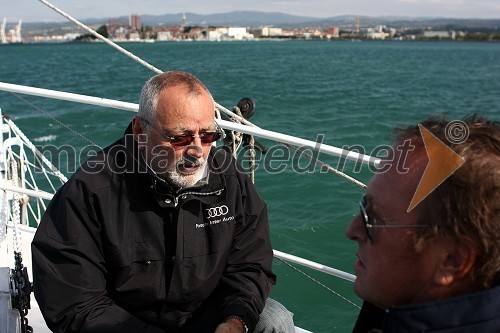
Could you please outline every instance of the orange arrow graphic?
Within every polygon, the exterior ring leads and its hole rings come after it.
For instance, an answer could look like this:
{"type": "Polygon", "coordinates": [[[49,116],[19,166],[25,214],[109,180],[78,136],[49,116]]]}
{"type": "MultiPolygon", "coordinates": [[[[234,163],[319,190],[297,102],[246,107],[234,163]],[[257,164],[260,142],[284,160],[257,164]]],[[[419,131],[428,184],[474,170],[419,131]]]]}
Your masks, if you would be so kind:
{"type": "Polygon", "coordinates": [[[463,164],[465,160],[446,145],[428,130],[423,125],[419,124],[420,131],[422,136],[429,161],[407,211],[408,213],[414,208],[463,164]]]}

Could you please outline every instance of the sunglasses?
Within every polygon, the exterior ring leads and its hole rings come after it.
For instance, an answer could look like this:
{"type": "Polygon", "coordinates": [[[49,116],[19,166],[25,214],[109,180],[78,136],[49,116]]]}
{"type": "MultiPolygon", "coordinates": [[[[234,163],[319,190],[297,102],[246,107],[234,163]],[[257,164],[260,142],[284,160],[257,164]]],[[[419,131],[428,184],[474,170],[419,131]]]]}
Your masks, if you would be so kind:
{"type": "Polygon", "coordinates": [[[217,123],[215,123],[217,128],[215,132],[203,132],[198,135],[190,134],[186,134],[170,136],[167,135],[153,125],[147,120],[143,118],[138,118],[142,121],[149,126],[159,134],[165,138],[173,146],[180,147],[189,145],[193,142],[195,138],[200,138],[201,144],[207,146],[205,145],[210,145],[224,136],[224,133],[220,127],[217,123]]]}
{"type": "Polygon", "coordinates": [[[368,202],[366,198],[366,194],[364,194],[359,202],[361,219],[367,236],[370,241],[373,241],[372,229],[377,228],[394,228],[417,227],[431,227],[428,225],[417,224],[415,225],[394,225],[382,224],[378,225],[375,218],[370,219],[367,213],[366,208],[368,206],[368,202]]]}

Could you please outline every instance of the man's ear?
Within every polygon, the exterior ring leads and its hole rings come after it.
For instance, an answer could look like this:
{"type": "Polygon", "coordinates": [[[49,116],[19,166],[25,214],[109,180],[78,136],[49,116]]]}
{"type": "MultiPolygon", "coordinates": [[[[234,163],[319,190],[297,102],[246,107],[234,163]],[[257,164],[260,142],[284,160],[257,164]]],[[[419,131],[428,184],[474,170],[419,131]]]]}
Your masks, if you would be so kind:
{"type": "Polygon", "coordinates": [[[473,241],[467,237],[458,242],[454,241],[444,242],[444,249],[439,259],[440,259],[438,266],[435,273],[435,283],[442,286],[450,286],[455,283],[463,281],[467,278],[472,271],[477,259],[478,250],[473,241]]]}
{"type": "Polygon", "coordinates": [[[138,142],[140,141],[138,137],[140,135],[144,133],[143,126],[143,124],[137,116],[135,116],[132,120],[132,131],[135,141],[138,142]]]}

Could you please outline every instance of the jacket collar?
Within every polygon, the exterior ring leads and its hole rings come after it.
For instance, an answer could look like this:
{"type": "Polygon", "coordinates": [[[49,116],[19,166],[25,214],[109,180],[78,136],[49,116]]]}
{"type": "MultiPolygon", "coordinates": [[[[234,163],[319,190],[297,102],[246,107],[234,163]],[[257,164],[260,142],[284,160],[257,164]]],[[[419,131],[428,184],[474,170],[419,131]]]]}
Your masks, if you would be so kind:
{"type": "Polygon", "coordinates": [[[486,326],[488,322],[498,321],[500,316],[500,286],[499,286],[482,291],[450,298],[444,300],[404,306],[392,307],[388,309],[385,317],[383,332],[415,332],[417,327],[419,332],[433,331],[439,329],[467,326],[476,323],[482,323],[486,326]]]}

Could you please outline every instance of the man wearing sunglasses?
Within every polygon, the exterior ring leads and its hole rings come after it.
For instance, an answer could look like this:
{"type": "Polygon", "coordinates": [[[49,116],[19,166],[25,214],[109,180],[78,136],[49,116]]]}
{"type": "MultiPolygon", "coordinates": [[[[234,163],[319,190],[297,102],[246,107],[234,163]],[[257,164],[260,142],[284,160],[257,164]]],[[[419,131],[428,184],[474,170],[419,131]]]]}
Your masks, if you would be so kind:
{"type": "MultiPolygon", "coordinates": [[[[354,286],[357,295],[365,301],[353,331],[357,333],[376,332],[390,333],[423,332],[461,333],[470,332],[500,332],[500,124],[473,115],[460,124],[469,136],[464,140],[453,142],[448,121],[441,119],[431,119],[421,123],[421,128],[414,126],[397,131],[393,152],[378,168],[384,172],[376,173],[369,184],[359,204],[359,213],[350,223],[346,231],[347,237],[358,243],[357,258],[355,265],[356,279],[354,286]],[[421,133],[423,127],[462,158],[464,163],[440,183],[416,206],[410,205],[419,185],[428,181],[432,167],[427,152],[437,147],[423,141],[421,133]],[[427,167],[427,176],[422,177],[427,167]]],[[[443,169],[450,159],[443,159],[435,170],[443,169]]],[[[433,151],[432,158],[436,158],[438,149],[433,151]]]]}
{"type": "Polygon", "coordinates": [[[273,255],[270,240],[266,206],[250,180],[227,151],[212,145],[223,133],[214,120],[215,103],[207,88],[196,77],[184,72],[167,72],[151,78],[143,87],[138,114],[133,119],[122,138],[83,164],[81,169],[66,183],[51,202],[33,241],[33,267],[35,295],[49,328],[57,332],[172,332],[193,333],[294,332],[292,316],[282,305],[267,297],[277,280],[271,269],[273,255]]]}

